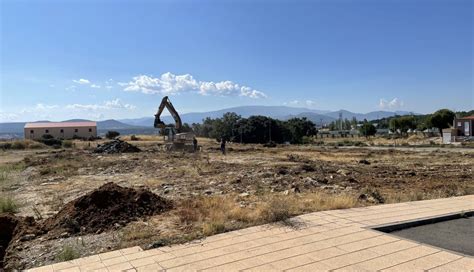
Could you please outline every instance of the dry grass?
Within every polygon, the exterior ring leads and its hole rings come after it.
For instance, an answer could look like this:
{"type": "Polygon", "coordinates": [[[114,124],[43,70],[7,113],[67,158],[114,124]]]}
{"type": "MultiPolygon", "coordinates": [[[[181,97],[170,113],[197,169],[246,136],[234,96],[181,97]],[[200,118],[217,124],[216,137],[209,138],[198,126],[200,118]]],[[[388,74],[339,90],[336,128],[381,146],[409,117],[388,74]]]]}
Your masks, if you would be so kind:
{"type": "Polygon", "coordinates": [[[14,213],[18,212],[18,205],[12,197],[4,195],[0,195],[0,213],[14,213]]]}
{"type": "Polygon", "coordinates": [[[300,195],[268,195],[256,200],[257,204],[252,207],[248,207],[241,205],[240,198],[234,195],[203,197],[195,199],[182,201],[177,210],[180,226],[187,226],[188,231],[192,232],[196,231],[200,232],[203,236],[207,236],[228,231],[261,224],[285,221],[291,217],[305,213],[326,210],[348,208],[354,207],[358,205],[356,197],[349,195],[330,195],[323,193],[312,193],[300,195]]]}
{"type": "Polygon", "coordinates": [[[134,243],[139,244],[148,241],[152,240],[159,236],[159,232],[151,226],[143,222],[136,222],[129,225],[122,230],[121,235],[121,244],[127,244],[134,243]]]}

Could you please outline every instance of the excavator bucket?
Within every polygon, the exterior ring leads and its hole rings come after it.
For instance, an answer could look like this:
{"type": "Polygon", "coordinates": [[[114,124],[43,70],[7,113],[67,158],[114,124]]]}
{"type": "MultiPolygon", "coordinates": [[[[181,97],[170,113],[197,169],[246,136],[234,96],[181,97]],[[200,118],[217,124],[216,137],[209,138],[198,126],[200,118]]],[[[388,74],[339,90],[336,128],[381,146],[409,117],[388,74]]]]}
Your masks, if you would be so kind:
{"type": "Polygon", "coordinates": [[[157,128],[162,128],[162,129],[167,125],[158,117],[160,116],[155,116],[154,127],[157,128]]]}

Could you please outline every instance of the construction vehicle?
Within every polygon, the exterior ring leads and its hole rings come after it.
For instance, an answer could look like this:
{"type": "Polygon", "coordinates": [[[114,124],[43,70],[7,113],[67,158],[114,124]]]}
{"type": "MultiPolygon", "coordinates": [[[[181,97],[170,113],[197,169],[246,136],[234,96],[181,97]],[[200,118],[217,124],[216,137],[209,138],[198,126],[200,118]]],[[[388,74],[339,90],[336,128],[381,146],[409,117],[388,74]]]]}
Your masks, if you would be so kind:
{"type": "Polygon", "coordinates": [[[184,151],[189,150],[193,150],[192,142],[195,135],[191,132],[181,132],[182,126],[182,122],[180,117],[178,113],[167,96],[165,96],[162,100],[157,112],[155,115],[154,127],[160,129],[160,134],[164,136],[165,145],[164,146],[166,150],[182,150],[184,151]],[[160,118],[161,115],[165,107],[166,107],[175,121],[175,126],[167,126],[160,118]]]}

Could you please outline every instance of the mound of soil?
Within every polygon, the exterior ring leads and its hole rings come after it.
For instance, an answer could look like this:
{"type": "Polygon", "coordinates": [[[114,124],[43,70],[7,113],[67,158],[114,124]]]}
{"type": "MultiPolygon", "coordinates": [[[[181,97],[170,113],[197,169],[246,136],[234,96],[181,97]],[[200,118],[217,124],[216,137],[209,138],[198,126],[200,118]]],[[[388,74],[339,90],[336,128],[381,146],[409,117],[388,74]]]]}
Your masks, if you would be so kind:
{"type": "Polygon", "coordinates": [[[107,154],[122,153],[131,153],[140,152],[141,150],[137,147],[121,140],[117,139],[112,141],[97,146],[97,147],[94,151],[94,153],[103,153],[107,154]]]}
{"type": "Polygon", "coordinates": [[[57,234],[61,231],[65,231],[71,234],[78,233],[97,233],[114,228],[118,225],[122,225],[146,216],[156,215],[171,208],[171,202],[158,196],[147,190],[142,189],[138,190],[122,187],[112,183],[107,183],[92,192],[66,204],[67,205],[54,216],[48,219],[42,224],[45,229],[57,234]]]}
{"type": "Polygon", "coordinates": [[[0,215],[0,271],[5,268],[7,270],[13,267],[8,267],[8,263],[13,263],[14,254],[11,254],[14,250],[17,244],[23,240],[28,237],[34,237],[42,232],[38,227],[36,223],[32,217],[18,217],[11,214],[6,213],[0,215]]]}

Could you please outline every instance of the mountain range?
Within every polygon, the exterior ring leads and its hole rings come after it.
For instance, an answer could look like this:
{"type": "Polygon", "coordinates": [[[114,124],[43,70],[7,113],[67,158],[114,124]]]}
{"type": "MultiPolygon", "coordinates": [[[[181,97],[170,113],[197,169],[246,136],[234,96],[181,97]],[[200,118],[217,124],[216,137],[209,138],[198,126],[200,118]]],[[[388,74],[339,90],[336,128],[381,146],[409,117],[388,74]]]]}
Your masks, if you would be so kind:
{"type": "MultiPolygon", "coordinates": [[[[326,111],[284,106],[241,106],[214,111],[185,113],[180,115],[183,123],[201,123],[203,119],[208,117],[213,118],[217,118],[222,117],[223,114],[229,112],[234,112],[245,118],[254,115],[263,115],[282,120],[286,120],[293,117],[305,117],[319,125],[322,121],[325,124],[329,123],[339,118],[339,114],[342,113],[342,118],[352,119],[354,117],[358,120],[362,120],[366,119],[369,121],[377,119],[389,117],[397,115],[405,115],[410,113],[402,110],[393,112],[389,111],[377,111],[366,113],[356,113],[345,110],[333,111],[326,111]]],[[[147,117],[132,119],[119,119],[120,122],[131,125],[138,126],[153,126],[154,118],[152,115],[151,117],[147,117]]],[[[175,123],[171,116],[162,116],[162,120],[167,123],[175,123]]]]}
{"type": "MultiPolygon", "coordinates": [[[[245,118],[254,115],[262,115],[271,117],[276,119],[285,120],[295,117],[305,117],[318,125],[322,124],[327,124],[338,119],[341,113],[343,118],[351,119],[354,117],[358,120],[372,120],[389,117],[397,115],[405,115],[410,113],[403,111],[377,111],[366,113],[356,113],[345,110],[333,111],[325,111],[303,108],[280,106],[241,106],[214,111],[186,113],[180,115],[183,123],[201,123],[203,119],[208,117],[213,118],[220,118],[225,113],[230,112],[234,112],[245,118]]],[[[154,132],[153,124],[154,122],[154,116],[140,118],[96,121],[99,133],[102,133],[108,130],[115,130],[119,131],[123,134],[133,133],[138,134],[149,134],[154,132]]],[[[26,122],[11,122],[9,123],[0,123],[0,134],[17,136],[23,134],[23,128],[26,122]]],[[[173,117],[169,116],[162,116],[162,120],[166,123],[174,123],[173,117]]],[[[64,121],[88,121],[83,119],[72,119],[64,121]]]]}

